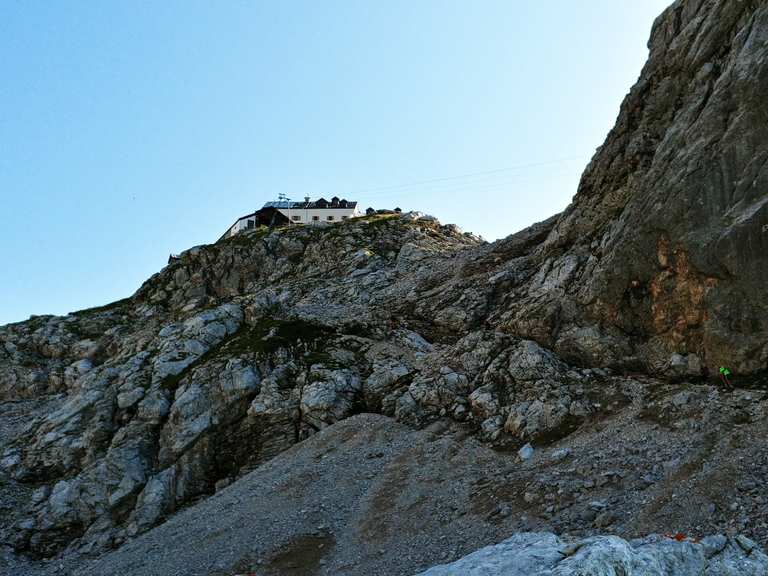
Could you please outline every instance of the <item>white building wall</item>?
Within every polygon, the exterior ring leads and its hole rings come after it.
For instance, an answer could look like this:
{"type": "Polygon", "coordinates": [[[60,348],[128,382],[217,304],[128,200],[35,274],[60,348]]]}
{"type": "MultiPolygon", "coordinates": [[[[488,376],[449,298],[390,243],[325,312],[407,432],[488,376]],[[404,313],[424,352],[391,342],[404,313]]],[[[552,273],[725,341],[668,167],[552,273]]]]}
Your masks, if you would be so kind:
{"type": "Polygon", "coordinates": [[[246,217],[235,222],[233,226],[229,229],[228,234],[230,236],[234,235],[241,231],[248,229],[248,220],[254,220],[255,224],[255,217],[246,217]]]}
{"type": "Polygon", "coordinates": [[[299,224],[318,224],[321,222],[337,222],[349,218],[357,217],[363,214],[356,208],[337,208],[307,209],[303,208],[279,209],[282,214],[289,218],[292,223],[299,224]],[[314,221],[314,217],[319,218],[314,221]],[[296,217],[300,218],[297,221],[296,217]]]}
{"type": "MultiPolygon", "coordinates": [[[[294,224],[307,224],[311,225],[318,224],[322,222],[338,222],[348,218],[352,218],[364,215],[357,207],[354,208],[343,208],[303,209],[305,208],[277,209],[284,215],[294,224]],[[313,217],[319,218],[315,221],[313,217]],[[332,220],[327,219],[330,216],[332,220]],[[298,221],[295,217],[299,217],[298,221]]],[[[248,220],[255,220],[255,217],[245,217],[235,222],[226,233],[224,237],[230,237],[240,232],[248,229],[248,220]]]]}

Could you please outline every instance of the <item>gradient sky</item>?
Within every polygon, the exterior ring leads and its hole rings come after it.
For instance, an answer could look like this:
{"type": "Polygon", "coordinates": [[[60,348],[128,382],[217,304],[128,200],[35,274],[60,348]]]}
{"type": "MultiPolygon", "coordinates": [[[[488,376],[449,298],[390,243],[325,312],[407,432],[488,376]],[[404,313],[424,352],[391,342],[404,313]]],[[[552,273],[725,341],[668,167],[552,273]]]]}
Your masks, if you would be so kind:
{"type": "Polygon", "coordinates": [[[148,277],[165,265],[168,254],[213,241],[239,216],[284,193],[294,199],[335,195],[358,200],[364,206],[421,210],[494,240],[562,210],[575,193],[581,171],[615,120],[620,103],[645,62],[650,26],[668,0],[529,0],[243,1],[5,1],[0,6],[0,324],[25,319],[31,314],[61,314],[128,296],[148,277]]]}

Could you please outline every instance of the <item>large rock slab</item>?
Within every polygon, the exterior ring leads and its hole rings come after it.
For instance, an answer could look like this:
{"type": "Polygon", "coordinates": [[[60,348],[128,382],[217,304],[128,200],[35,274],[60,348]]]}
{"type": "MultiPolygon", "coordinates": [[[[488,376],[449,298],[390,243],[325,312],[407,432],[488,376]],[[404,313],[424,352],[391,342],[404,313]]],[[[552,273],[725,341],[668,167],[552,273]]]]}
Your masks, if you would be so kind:
{"type": "Polygon", "coordinates": [[[521,533],[496,545],[485,547],[453,563],[434,567],[417,576],[668,576],[759,576],[768,573],[768,557],[750,540],[742,536],[727,538],[723,536],[711,536],[698,541],[659,536],[653,536],[640,540],[627,541],[614,536],[598,536],[581,540],[564,540],[550,533],[521,533]]]}

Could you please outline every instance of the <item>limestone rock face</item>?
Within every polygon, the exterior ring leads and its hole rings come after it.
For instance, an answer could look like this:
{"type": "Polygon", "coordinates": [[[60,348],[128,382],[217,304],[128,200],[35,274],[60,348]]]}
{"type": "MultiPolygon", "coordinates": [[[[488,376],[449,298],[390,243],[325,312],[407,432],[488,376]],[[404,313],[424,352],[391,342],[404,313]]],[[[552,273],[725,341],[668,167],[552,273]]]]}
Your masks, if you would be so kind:
{"type": "Polygon", "coordinates": [[[588,575],[623,576],[755,576],[768,572],[768,557],[748,539],[741,536],[734,538],[711,536],[696,542],[679,542],[669,538],[654,536],[628,542],[618,537],[601,536],[574,541],[565,541],[550,533],[520,533],[494,546],[486,547],[448,565],[437,566],[423,572],[417,576],[446,576],[459,574],[466,576],[574,576],[588,575]]]}
{"type": "Polygon", "coordinates": [[[535,248],[533,278],[521,291],[522,297],[502,313],[506,328],[554,347],[559,352],[582,361],[643,365],[656,371],[665,371],[673,355],[695,355],[709,371],[725,364],[745,373],[765,369],[768,358],[768,298],[762,297],[768,277],[768,124],[765,120],[768,109],[768,6],[760,2],[730,2],[719,0],[678,0],[656,19],[649,43],[650,55],[638,81],[624,100],[614,127],[585,170],[575,200],[555,222],[544,241],[535,248]]]}

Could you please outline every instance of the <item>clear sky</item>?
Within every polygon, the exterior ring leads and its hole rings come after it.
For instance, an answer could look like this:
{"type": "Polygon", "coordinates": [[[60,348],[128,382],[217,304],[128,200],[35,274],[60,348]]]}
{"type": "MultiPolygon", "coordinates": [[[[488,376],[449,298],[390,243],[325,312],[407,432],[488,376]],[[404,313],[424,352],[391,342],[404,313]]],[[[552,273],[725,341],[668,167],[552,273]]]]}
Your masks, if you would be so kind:
{"type": "Polygon", "coordinates": [[[422,210],[493,241],[562,210],[574,195],[581,171],[614,122],[620,102],[642,69],[651,24],[668,0],[396,0],[254,1],[136,0],[31,2],[8,0],[0,4],[0,324],[25,319],[31,314],[65,313],[131,295],[144,279],[164,266],[169,253],[216,240],[235,218],[284,193],[293,199],[338,195],[368,206],[422,210]]]}

